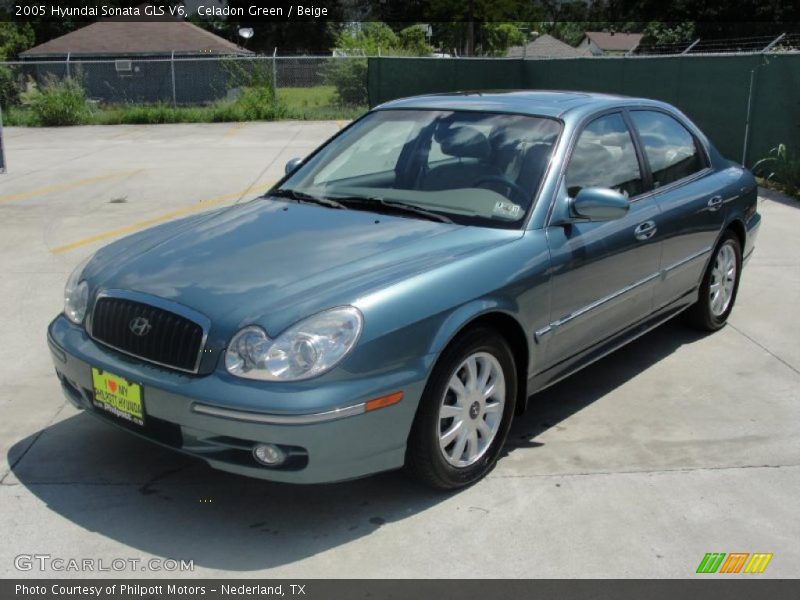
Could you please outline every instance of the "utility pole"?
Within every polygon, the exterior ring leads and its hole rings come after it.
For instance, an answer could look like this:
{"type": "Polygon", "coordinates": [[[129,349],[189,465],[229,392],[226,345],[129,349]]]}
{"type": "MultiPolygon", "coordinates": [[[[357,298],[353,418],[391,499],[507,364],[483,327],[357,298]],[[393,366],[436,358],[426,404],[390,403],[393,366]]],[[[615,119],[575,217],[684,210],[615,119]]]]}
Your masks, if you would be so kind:
{"type": "Polygon", "coordinates": [[[0,108],[0,174],[6,173],[6,167],[4,149],[3,143],[2,124],[2,108],[0,108]]]}
{"type": "Polygon", "coordinates": [[[171,53],[171,58],[170,62],[171,66],[171,74],[172,92],[173,108],[176,108],[177,104],[176,89],[175,67],[174,54],[175,54],[174,50],[171,53]]]}
{"type": "Polygon", "coordinates": [[[470,56],[474,56],[475,45],[474,14],[474,0],[469,0],[468,5],[467,25],[465,55],[470,56]]]}
{"type": "Polygon", "coordinates": [[[277,103],[277,82],[277,47],[275,47],[273,52],[272,65],[272,95],[273,103],[277,103]]]}

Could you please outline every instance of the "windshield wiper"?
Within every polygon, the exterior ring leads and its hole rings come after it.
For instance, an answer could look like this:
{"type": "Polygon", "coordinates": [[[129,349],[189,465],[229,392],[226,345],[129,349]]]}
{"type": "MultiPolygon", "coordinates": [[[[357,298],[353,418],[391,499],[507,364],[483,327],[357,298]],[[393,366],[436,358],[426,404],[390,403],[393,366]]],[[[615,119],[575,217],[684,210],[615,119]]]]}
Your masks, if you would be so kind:
{"type": "Polygon", "coordinates": [[[407,214],[425,218],[429,220],[446,223],[454,223],[451,219],[441,214],[427,210],[415,205],[374,196],[348,196],[346,197],[338,197],[336,201],[347,208],[352,208],[358,210],[371,210],[377,212],[403,214],[407,214]]]}
{"type": "Polygon", "coordinates": [[[280,188],[269,193],[269,195],[282,198],[286,198],[303,203],[310,203],[325,206],[330,208],[343,209],[347,208],[344,204],[332,199],[316,196],[298,190],[287,188],[280,188]]]}

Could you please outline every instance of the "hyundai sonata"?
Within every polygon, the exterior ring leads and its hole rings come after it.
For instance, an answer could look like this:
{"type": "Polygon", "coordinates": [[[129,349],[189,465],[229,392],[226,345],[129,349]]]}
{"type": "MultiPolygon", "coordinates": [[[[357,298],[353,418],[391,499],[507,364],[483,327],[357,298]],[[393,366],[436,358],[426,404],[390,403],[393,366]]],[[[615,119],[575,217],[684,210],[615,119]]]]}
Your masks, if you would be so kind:
{"type": "Polygon", "coordinates": [[[733,309],[743,264],[753,251],[759,224],[754,177],[746,169],[722,157],[701,131],[673,106],[650,100],[581,93],[529,91],[433,95],[393,101],[369,111],[307,157],[288,162],[285,176],[263,198],[165,224],[110,244],[79,265],[66,283],[64,311],[49,326],[48,339],[58,377],[69,401],[93,415],[156,442],[204,459],[214,467],[254,477],[297,483],[338,481],[402,467],[436,488],[456,488],[478,480],[495,465],[514,416],[525,410],[528,397],[684,311],[694,325],[711,332],[722,327],[733,309]]]}

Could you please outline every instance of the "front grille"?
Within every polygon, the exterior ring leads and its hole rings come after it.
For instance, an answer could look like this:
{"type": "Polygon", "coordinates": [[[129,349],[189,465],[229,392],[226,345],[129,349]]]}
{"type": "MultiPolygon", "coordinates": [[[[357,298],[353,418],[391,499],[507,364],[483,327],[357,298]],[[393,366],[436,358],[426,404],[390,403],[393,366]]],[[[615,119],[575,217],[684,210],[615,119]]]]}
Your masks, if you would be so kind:
{"type": "Polygon", "coordinates": [[[92,317],[91,334],[93,338],[122,352],[165,366],[191,372],[196,372],[204,334],[203,328],[193,321],[177,314],[151,305],[127,299],[114,297],[101,297],[96,302],[92,317]],[[132,326],[135,322],[139,324],[139,333],[146,329],[145,333],[141,335],[134,334],[132,326]],[[142,326],[142,319],[146,319],[146,325],[142,326]]]}

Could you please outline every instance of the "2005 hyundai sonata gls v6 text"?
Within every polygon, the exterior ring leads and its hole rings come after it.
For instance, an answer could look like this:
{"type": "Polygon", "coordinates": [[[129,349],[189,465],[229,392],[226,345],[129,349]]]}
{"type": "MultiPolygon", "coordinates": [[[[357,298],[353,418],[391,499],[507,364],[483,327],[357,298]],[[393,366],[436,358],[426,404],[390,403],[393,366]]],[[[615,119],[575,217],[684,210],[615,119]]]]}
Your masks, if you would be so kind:
{"type": "Polygon", "coordinates": [[[109,245],[75,269],[66,286],[64,312],[50,324],[48,338],[58,376],[68,398],[80,408],[149,439],[202,458],[216,468],[267,479],[302,483],[344,480],[403,466],[433,487],[456,488],[482,478],[496,463],[514,415],[524,410],[529,396],[683,311],[705,331],[723,327],[733,307],[743,264],[752,251],[759,224],[754,177],[720,155],[700,130],[672,106],[643,99],[561,92],[499,92],[418,97],[386,103],[350,125],[304,160],[289,161],[286,176],[261,199],[152,228],[109,245]]]}

